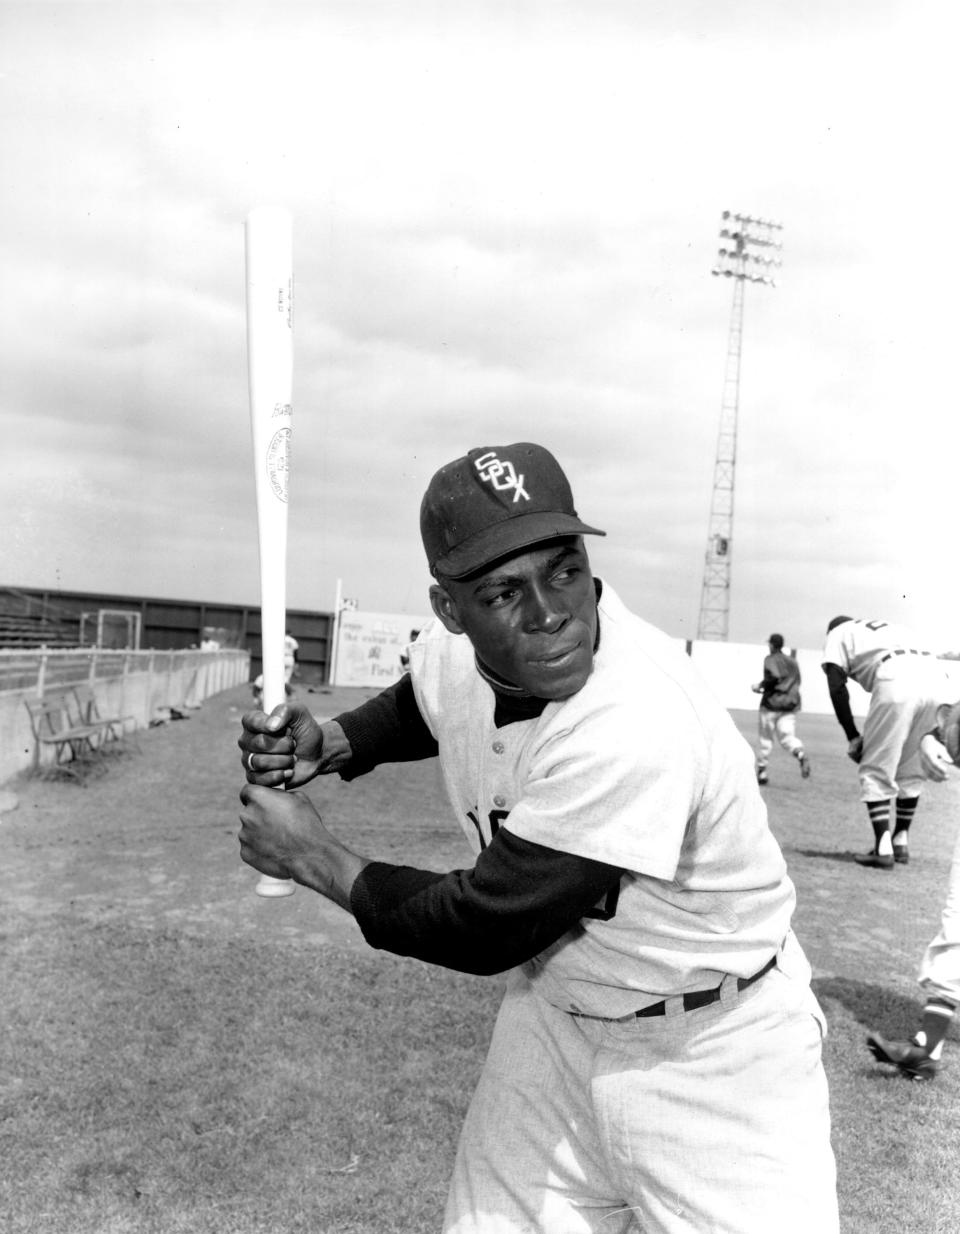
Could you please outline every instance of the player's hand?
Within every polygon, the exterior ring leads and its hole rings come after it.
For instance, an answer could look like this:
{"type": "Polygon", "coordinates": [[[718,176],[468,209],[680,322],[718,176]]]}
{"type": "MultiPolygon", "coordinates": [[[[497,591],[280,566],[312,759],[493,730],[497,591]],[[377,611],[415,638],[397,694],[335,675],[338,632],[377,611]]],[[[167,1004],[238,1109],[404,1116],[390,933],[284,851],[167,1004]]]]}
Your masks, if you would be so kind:
{"type": "Polygon", "coordinates": [[[349,851],[328,831],[314,805],[304,794],[273,789],[247,783],[240,792],[241,804],[239,841],[242,860],[264,874],[281,879],[289,878],[320,893],[350,912],[350,893],[355,879],[368,861],[349,851]]]}
{"type": "Polygon", "coordinates": [[[751,686],[751,690],[755,693],[763,693],[763,687],[762,683],[758,683],[751,686]]]}
{"type": "Polygon", "coordinates": [[[928,779],[939,782],[946,779],[948,770],[953,764],[947,749],[933,734],[928,734],[921,739],[919,750],[920,763],[924,774],[928,779]]]}
{"type": "Polygon", "coordinates": [[[269,716],[260,709],[245,713],[242,718],[242,734],[237,742],[242,752],[241,761],[248,783],[269,787],[301,788],[318,774],[323,744],[322,728],[306,708],[299,705],[279,704],[269,716]]]}
{"type": "Polygon", "coordinates": [[[848,742],[847,755],[853,762],[860,764],[863,752],[863,740],[862,736],[858,736],[848,742]]]}
{"type": "Polygon", "coordinates": [[[255,785],[245,785],[240,794],[242,805],[239,838],[242,860],[262,873],[281,879],[294,877],[294,870],[315,846],[318,826],[322,827],[319,814],[306,796],[293,792],[282,792],[255,785]]]}

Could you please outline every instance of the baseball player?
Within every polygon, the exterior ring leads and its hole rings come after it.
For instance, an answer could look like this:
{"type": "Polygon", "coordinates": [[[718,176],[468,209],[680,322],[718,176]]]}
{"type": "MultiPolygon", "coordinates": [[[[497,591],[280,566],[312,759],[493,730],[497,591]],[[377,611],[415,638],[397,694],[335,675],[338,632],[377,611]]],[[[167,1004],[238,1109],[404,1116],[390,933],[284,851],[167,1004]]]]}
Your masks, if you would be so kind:
{"type": "MultiPolygon", "coordinates": [[[[877,1031],[867,1037],[868,1048],[877,1060],[897,1067],[902,1074],[914,1080],[933,1080],[939,1067],[944,1041],[960,999],[960,835],[958,835],[951,866],[947,897],[942,913],[939,933],[927,947],[920,966],[918,982],[926,997],[919,1028],[910,1043],[888,1041],[877,1031]]],[[[920,741],[920,764],[927,778],[937,781],[945,780],[949,768],[960,765],[960,703],[939,707],[936,729],[920,741]]]]}
{"type": "Polygon", "coordinates": [[[486,1062],[462,1129],[446,1209],[444,1234],[699,1234],[710,1228],[736,1234],[838,1230],[836,1188],[821,1045],[826,1024],[809,985],[810,968],[790,926],[796,897],[755,781],[752,752],[685,655],[666,636],[627,610],[612,588],[592,575],[583,538],[603,533],[579,519],[567,479],[553,455],[533,443],[476,448],[436,472],[421,504],[421,533],[431,574],[432,618],[412,646],[409,675],[360,707],[321,724],[299,705],[245,714],[240,744],[247,781],[241,796],[241,856],[262,872],[297,879],[353,913],[370,945],[462,971],[509,974],[486,1062]],[[444,874],[384,863],[354,853],[329,832],[300,788],[318,774],[363,775],[381,762],[438,756],[453,815],[474,847],[474,866],[444,874]]]}
{"type": "Polygon", "coordinates": [[[848,756],[858,764],[861,793],[875,837],[872,851],[854,857],[862,865],[888,870],[909,860],[908,832],[918,804],[923,781],[919,760],[920,739],[933,727],[939,702],[950,693],[945,670],[939,660],[903,628],[880,621],[838,616],[829,621],[822,659],[834,712],[848,740],[848,756]],[[862,735],[853,719],[846,682],[849,676],[871,695],[862,735]]]}
{"type": "Polygon", "coordinates": [[[759,706],[759,733],[756,771],[758,783],[765,786],[768,782],[768,765],[775,738],[785,751],[797,758],[803,779],[810,776],[810,764],[801,739],[796,736],[795,719],[801,705],[800,683],[801,675],[796,659],[783,651],[784,641],[782,634],[772,633],[768,640],[769,654],[764,658],[762,680],[751,687],[753,691],[762,695],[759,706]]]}
{"type": "Polygon", "coordinates": [[[296,667],[299,648],[299,642],[292,636],[291,632],[286,630],[284,640],[284,664],[285,682],[289,687],[296,667]]]}

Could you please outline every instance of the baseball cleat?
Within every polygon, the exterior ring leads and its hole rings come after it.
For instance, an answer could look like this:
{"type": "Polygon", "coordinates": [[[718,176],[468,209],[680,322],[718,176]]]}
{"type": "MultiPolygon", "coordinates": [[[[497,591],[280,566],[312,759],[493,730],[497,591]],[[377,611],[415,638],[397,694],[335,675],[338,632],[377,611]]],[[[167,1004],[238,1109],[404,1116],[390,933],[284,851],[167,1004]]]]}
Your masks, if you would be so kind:
{"type": "Polygon", "coordinates": [[[873,1056],[877,1061],[896,1066],[902,1074],[915,1081],[928,1081],[933,1079],[938,1069],[939,1063],[928,1055],[921,1047],[911,1043],[901,1043],[888,1041],[878,1033],[870,1033],[867,1038],[867,1046],[873,1056]]]}
{"type": "Polygon", "coordinates": [[[909,850],[907,845],[893,845],[894,862],[901,864],[907,864],[909,861],[909,850]]]}
{"type": "Polygon", "coordinates": [[[806,755],[801,755],[799,759],[802,778],[806,779],[809,778],[811,769],[809,760],[806,755]]]}
{"type": "Polygon", "coordinates": [[[892,869],[894,865],[894,858],[893,854],[881,854],[874,852],[870,852],[866,854],[854,854],[854,859],[859,865],[875,868],[892,869]]]}
{"type": "Polygon", "coordinates": [[[757,783],[760,785],[768,785],[768,778],[765,770],[757,770],[757,783]]]}

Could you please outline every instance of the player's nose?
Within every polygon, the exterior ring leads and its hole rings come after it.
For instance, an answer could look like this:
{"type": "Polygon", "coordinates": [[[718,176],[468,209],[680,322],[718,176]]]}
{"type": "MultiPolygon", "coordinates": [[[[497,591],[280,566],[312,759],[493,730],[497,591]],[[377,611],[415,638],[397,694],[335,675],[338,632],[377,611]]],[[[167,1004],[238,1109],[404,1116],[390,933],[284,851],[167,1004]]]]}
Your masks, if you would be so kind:
{"type": "Polygon", "coordinates": [[[562,628],[569,617],[564,607],[548,588],[535,585],[529,589],[525,611],[525,625],[528,630],[553,633],[562,628]]]}

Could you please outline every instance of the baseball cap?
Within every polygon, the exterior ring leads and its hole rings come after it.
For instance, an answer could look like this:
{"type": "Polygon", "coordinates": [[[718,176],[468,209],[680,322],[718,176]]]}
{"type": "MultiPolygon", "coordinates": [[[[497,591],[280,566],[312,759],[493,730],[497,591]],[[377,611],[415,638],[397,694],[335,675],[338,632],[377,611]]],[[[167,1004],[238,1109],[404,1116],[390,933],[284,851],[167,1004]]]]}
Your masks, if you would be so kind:
{"type": "Polygon", "coordinates": [[[568,535],[607,534],[581,521],[575,509],[569,481],[554,456],[542,446],[521,441],[510,445],[478,447],[436,471],[422,500],[420,521],[422,540],[431,572],[460,580],[501,558],[551,538],[568,535]]]}
{"type": "Polygon", "coordinates": [[[838,615],[830,620],[827,626],[827,633],[831,632],[837,626],[846,622],[853,620],[852,616],[838,615]]]}
{"type": "Polygon", "coordinates": [[[769,636],[768,643],[778,649],[782,649],[784,644],[784,640],[782,635],[778,633],[773,633],[769,636]]]}

